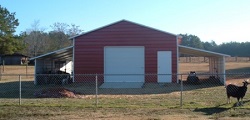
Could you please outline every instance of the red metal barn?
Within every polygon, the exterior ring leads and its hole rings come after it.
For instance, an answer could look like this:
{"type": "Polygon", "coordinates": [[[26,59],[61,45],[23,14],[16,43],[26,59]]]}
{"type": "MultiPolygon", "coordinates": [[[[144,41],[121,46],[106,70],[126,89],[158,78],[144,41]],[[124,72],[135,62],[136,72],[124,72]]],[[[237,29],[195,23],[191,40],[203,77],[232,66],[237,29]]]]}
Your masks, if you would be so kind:
{"type": "Polygon", "coordinates": [[[137,84],[139,86],[146,82],[163,83],[176,83],[178,78],[175,74],[179,74],[178,67],[178,62],[179,54],[185,54],[195,56],[209,57],[209,72],[214,77],[218,78],[221,83],[225,83],[226,78],[225,73],[225,57],[230,56],[223,54],[204,50],[185,46],[179,45],[180,39],[177,35],[162,31],[142,25],[125,20],[122,20],[117,22],[83,34],[70,38],[73,42],[73,45],[68,47],[31,58],[31,60],[35,60],[35,78],[34,83],[39,84],[38,75],[52,73],[58,73],[58,70],[71,74],[74,82],[86,82],[95,81],[95,76],[92,74],[99,74],[98,79],[99,81],[116,86],[117,84],[111,84],[113,83],[125,84],[132,83],[127,86],[129,86],[137,84]]]}
{"type": "MultiPolygon", "coordinates": [[[[177,78],[172,78],[172,76],[167,74],[177,73],[177,36],[173,34],[162,31],[155,29],[142,25],[128,21],[124,20],[117,22],[106,26],[81,35],[72,38],[74,42],[74,74],[105,74],[104,78],[104,82],[176,82],[177,78]],[[165,74],[165,76],[161,75],[154,79],[144,76],[146,74],[165,74]]],[[[85,81],[82,79],[75,79],[75,81],[85,81]]]]}

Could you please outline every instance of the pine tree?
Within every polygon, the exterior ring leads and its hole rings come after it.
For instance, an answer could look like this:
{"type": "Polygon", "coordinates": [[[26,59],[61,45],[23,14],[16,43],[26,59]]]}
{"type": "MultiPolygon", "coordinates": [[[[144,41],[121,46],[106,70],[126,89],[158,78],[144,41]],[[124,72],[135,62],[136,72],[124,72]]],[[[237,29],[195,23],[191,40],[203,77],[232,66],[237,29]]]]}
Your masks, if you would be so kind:
{"type": "Polygon", "coordinates": [[[18,19],[15,18],[15,13],[11,13],[5,8],[0,5],[0,54],[11,54],[18,51],[21,48],[19,43],[20,41],[16,39],[19,38],[14,35],[16,27],[19,25],[18,19]]]}

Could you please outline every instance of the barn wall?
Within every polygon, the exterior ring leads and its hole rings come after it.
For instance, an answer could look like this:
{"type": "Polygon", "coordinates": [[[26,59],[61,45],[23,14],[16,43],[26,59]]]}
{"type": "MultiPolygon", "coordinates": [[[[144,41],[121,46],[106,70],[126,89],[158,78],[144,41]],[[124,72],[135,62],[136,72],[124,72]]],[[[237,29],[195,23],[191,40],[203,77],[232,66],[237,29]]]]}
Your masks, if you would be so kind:
{"type": "Polygon", "coordinates": [[[22,56],[5,56],[4,59],[4,64],[7,65],[21,65],[21,60],[22,56]]]}
{"type": "MultiPolygon", "coordinates": [[[[74,65],[75,63],[74,70],[75,74],[104,74],[104,47],[107,46],[145,46],[145,74],[157,74],[157,51],[172,51],[172,73],[177,73],[177,43],[176,36],[150,28],[125,21],[122,21],[117,23],[97,30],[75,38],[75,46],[74,65]]],[[[157,82],[157,79],[147,79],[146,77],[145,82],[157,82]]]]}

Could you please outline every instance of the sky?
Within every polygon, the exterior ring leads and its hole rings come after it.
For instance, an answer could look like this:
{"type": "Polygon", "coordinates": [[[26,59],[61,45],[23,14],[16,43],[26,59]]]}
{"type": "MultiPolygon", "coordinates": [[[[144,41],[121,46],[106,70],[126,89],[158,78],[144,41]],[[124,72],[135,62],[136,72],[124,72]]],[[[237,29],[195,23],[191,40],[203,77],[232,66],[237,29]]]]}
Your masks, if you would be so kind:
{"type": "Polygon", "coordinates": [[[248,35],[250,31],[250,0],[0,0],[0,5],[8,9],[11,13],[15,12],[16,13],[15,17],[19,20],[19,25],[16,30],[16,35],[31,28],[35,21],[39,21],[39,27],[44,30],[50,31],[51,30],[50,26],[57,22],[69,24],[74,24],[80,27],[84,32],[87,32],[101,27],[124,19],[171,33],[176,34],[190,34],[198,36],[201,40],[210,42],[212,40],[219,44],[230,42],[250,42],[250,35],[248,35]]]}

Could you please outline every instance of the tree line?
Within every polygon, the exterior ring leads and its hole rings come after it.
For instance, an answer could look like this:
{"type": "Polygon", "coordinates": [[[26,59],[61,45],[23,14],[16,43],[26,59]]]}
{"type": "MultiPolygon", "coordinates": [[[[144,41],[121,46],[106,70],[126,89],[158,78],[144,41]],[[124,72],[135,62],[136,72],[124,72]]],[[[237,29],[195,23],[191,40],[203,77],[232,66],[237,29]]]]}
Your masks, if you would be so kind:
{"type": "MultiPolygon", "coordinates": [[[[35,21],[31,26],[31,28],[26,30],[18,35],[15,35],[15,30],[19,23],[18,19],[15,18],[15,13],[11,13],[5,8],[0,5],[0,55],[6,54],[21,53],[28,56],[32,57],[47,53],[51,51],[57,50],[72,45],[72,41],[67,38],[75,36],[84,32],[77,25],[73,24],[69,25],[64,23],[57,22],[50,26],[51,31],[47,31],[39,26],[39,21],[35,21]]],[[[222,53],[227,54],[233,56],[246,57],[250,56],[249,50],[250,52],[250,42],[235,42],[223,43],[218,45],[212,40],[209,42],[205,42],[201,41],[199,37],[194,35],[188,34],[179,34],[183,37],[181,45],[202,49],[210,51],[222,53]]]]}
{"type": "Polygon", "coordinates": [[[22,51],[22,53],[32,57],[47,53],[53,51],[67,47],[72,45],[72,41],[68,39],[71,37],[82,33],[82,30],[78,28],[80,27],[73,24],[69,25],[65,23],[61,23],[57,22],[50,26],[52,29],[51,31],[45,32],[45,30],[39,27],[39,21],[34,21],[34,23],[32,25],[31,29],[27,30],[28,31],[21,33],[22,39],[23,43],[24,41],[25,47],[22,51]]]}
{"type": "Polygon", "coordinates": [[[50,26],[51,30],[49,31],[45,31],[45,29],[41,27],[38,20],[34,21],[30,28],[22,32],[18,35],[15,34],[15,30],[19,23],[18,19],[15,18],[15,13],[11,13],[5,8],[0,5],[0,55],[4,55],[8,54],[19,53],[32,57],[47,53],[48,52],[56,50],[67,47],[72,45],[72,41],[68,39],[70,38],[69,37],[75,36],[82,33],[83,31],[77,25],[73,24],[67,25],[69,24],[57,22],[50,26]]]}
{"type": "Polygon", "coordinates": [[[179,34],[182,36],[182,40],[181,45],[188,46],[190,47],[202,49],[215,52],[221,53],[225,54],[230,55],[233,57],[235,56],[242,57],[249,57],[250,55],[250,42],[231,42],[223,43],[218,45],[212,40],[209,42],[205,42],[201,41],[199,37],[191,34],[179,34]]]}

